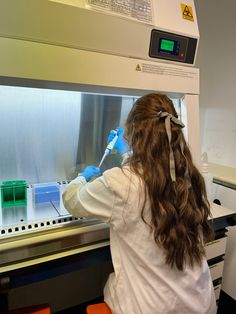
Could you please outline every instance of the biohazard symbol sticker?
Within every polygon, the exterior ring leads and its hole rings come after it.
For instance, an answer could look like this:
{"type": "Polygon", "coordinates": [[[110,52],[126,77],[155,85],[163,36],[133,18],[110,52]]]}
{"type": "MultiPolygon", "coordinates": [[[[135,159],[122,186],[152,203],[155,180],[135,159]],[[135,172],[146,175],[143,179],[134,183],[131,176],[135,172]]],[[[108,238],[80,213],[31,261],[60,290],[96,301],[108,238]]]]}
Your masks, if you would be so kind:
{"type": "Polygon", "coordinates": [[[186,19],[190,21],[194,21],[193,12],[192,7],[188,5],[181,3],[182,16],[184,20],[185,19],[186,19]]]}
{"type": "Polygon", "coordinates": [[[137,71],[142,71],[141,66],[138,64],[137,63],[136,70],[137,71]]]}

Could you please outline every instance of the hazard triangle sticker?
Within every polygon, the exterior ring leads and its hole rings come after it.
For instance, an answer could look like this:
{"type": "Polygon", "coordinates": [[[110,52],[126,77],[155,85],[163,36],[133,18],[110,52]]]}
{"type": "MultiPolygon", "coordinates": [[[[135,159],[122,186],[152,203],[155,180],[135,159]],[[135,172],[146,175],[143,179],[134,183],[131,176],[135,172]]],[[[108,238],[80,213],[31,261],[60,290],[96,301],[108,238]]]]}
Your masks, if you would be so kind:
{"type": "Polygon", "coordinates": [[[184,19],[191,21],[194,21],[193,12],[192,7],[189,5],[188,5],[181,3],[181,8],[183,20],[184,19]]]}
{"type": "Polygon", "coordinates": [[[138,71],[142,71],[142,69],[140,65],[141,64],[137,64],[135,70],[138,71]]]}

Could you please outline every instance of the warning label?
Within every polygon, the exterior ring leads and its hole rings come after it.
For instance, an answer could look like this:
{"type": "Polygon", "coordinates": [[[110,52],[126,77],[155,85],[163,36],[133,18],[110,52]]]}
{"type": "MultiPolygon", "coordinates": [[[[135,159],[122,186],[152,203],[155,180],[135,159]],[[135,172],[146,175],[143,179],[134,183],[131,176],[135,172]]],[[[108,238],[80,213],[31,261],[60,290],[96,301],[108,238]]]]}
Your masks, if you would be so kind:
{"type": "Polygon", "coordinates": [[[132,18],[133,19],[147,23],[148,23],[152,22],[153,16],[152,0],[87,0],[88,5],[96,9],[100,9],[112,12],[113,13],[132,18]]]}
{"type": "Polygon", "coordinates": [[[186,19],[190,21],[194,21],[193,12],[192,7],[188,5],[181,3],[181,7],[182,15],[183,19],[186,19]]]}
{"type": "Polygon", "coordinates": [[[136,71],[142,71],[140,64],[137,64],[136,69],[136,71]]]}
{"type": "Polygon", "coordinates": [[[191,71],[191,69],[188,70],[179,68],[177,67],[171,67],[159,65],[157,65],[142,63],[141,66],[141,70],[143,73],[147,73],[161,75],[175,76],[189,78],[191,79],[196,78],[198,77],[198,73],[195,72],[197,71],[191,71]]]}

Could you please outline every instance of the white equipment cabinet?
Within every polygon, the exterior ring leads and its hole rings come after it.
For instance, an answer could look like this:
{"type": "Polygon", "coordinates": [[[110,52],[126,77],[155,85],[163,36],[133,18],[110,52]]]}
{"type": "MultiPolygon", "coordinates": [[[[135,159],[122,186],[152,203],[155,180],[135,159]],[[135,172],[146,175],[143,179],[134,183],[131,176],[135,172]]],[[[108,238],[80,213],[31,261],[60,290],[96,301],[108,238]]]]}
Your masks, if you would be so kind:
{"type": "MultiPolygon", "coordinates": [[[[236,300],[236,278],[235,274],[236,256],[236,225],[235,227],[236,222],[235,218],[229,222],[227,229],[227,243],[225,251],[225,260],[223,272],[222,283],[222,290],[231,298],[233,298],[229,300],[225,298],[225,302],[230,302],[230,304],[233,299],[235,304],[236,300]]],[[[218,200],[222,205],[232,209],[233,213],[236,218],[236,185],[234,184],[232,179],[227,183],[227,177],[220,179],[217,173],[214,180],[213,189],[213,199],[218,200]]],[[[227,174],[227,168],[226,171],[227,174]]]]}
{"type": "Polygon", "coordinates": [[[211,206],[211,210],[213,218],[213,224],[215,232],[215,240],[211,242],[206,245],[206,254],[208,262],[212,277],[217,303],[218,303],[222,286],[222,282],[224,282],[224,271],[227,267],[228,259],[226,248],[228,239],[228,229],[230,225],[235,225],[236,221],[236,215],[234,211],[230,209],[224,207],[213,203],[211,206]],[[226,258],[226,264],[224,263],[226,258]]]}

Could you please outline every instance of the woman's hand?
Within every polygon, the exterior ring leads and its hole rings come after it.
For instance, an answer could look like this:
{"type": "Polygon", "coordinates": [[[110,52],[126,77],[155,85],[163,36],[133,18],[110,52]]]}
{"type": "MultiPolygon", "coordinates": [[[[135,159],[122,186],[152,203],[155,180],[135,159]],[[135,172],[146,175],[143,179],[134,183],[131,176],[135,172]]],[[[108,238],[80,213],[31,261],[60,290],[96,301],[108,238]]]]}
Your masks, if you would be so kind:
{"type": "Polygon", "coordinates": [[[94,166],[90,165],[92,166],[87,166],[83,171],[83,172],[79,174],[79,176],[83,176],[87,182],[88,182],[93,179],[101,175],[101,171],[99,167],[94,166]]]}
{"type": "MultiPolygon", "coordinates": [[[[126,141],[123,136],[124,132],[125,131],[121,128],[119,126],[116,130],[118,131],[118,138],[114,146],[114,147],[118,152],[121,156],[122,155],[128,151],[129,151],[129,147],[127,141],[126,141]]],[[[111,142],[115,136],[117,134],[112,130],[109,135],[107,140],[107,144],[111,142]]]]}

